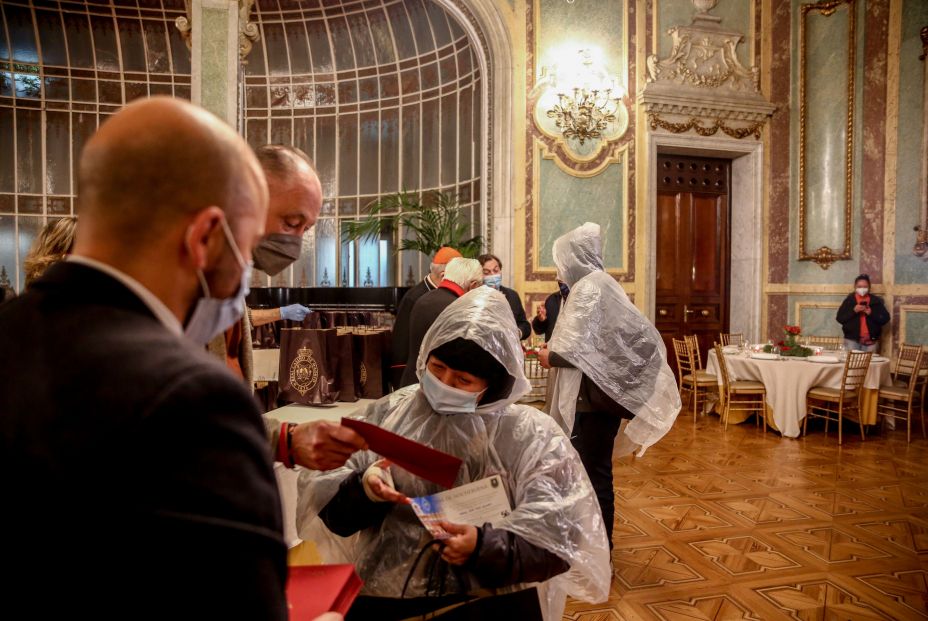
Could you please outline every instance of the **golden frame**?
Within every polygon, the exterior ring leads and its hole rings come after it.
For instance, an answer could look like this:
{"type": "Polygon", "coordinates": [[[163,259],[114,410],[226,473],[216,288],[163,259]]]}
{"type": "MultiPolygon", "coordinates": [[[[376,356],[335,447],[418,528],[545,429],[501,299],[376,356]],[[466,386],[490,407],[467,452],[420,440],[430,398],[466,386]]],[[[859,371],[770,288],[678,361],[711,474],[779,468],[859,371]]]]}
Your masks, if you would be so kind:
{"type": "MultiPolygon", "coordinates": [[[[540,232],[540,163],[542,159],[552,160],[557,167],[567,174],[586,178],[593,177],[599,174],[612,164],[621,164],[626,171],[622,176],[623,200],[622,208],[625,225],[628,221],[628,193],[629,189],[628,178],[628,142],[615,150],[611,156],[593,170],[579,173],[566,166],[549,148],[545,141],[535,138],[534,143],[532,168],[533,182],[532,190],[533,218],[533,233],[532,272],[538,274],[556,274],[556,268],[539,266],[540,232]]],[[[622,238],[622,247],[623,267],[619,269],[607,267],[606,272],[614,276],[622,276],[628,273],[629,256],[628,247],[629,230],[626,225],[622,238]]]]}
{"type": "MultiPolygon", "coordinates": [[[[840,308],[841,302],[819,301],[806,301],[795,301],[794,306],[794,312],[793,323],[798,326],[802,327],[802,312],[804,309],[819,310],[832,310],[836,311],[840,308]]],[[[840,332],[840,326],[836,329],[840,332]]]]}
{"type": "Polygon", "coordinates": [[[928,314],[928,305],[918,304],[908,304],[902,303],[899,308],[899,330],[898,334],[899,338],[899,343],[915,342],[916,341],[907,339],[907,314],[928,314]]]}
{"type": "Polygon", "coordinates": [[[799,261],[813,261],[826,271],[835,261],[851,259],[853,189],[854,121],[856,54],[856,0],[822,0],[818,2],[802,4],[799,28],[800,47],[799,68],[799,255],[799,261]],[[826,245],[814,251],[808,252],[806,245],[806,216],[805,193],[806,169],[805,165],[806,85],[806,18],[809,13],[816,12],[825,17],[832,16],[842,5],[848,5],[848,52],[846,133],[845,156],[845,181],[846,193],[845,202],[844,245],[840,253],[826,245]]]}

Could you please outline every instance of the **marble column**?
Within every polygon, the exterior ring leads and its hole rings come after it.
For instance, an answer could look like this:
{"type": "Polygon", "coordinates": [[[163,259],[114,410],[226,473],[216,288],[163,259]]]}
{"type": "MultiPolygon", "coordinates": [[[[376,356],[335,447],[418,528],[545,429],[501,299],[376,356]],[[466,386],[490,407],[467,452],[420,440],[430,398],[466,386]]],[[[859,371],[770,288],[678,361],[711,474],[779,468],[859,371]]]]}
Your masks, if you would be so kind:
{"type": "Polygon", "coordinates": [[[238,117],[239,33],[239,18],[240,8],[238,0],[193,0],[188,4],[190,18],[192,87],[191,96],[193,103],[200,105],[236,128],[238,117]]]}

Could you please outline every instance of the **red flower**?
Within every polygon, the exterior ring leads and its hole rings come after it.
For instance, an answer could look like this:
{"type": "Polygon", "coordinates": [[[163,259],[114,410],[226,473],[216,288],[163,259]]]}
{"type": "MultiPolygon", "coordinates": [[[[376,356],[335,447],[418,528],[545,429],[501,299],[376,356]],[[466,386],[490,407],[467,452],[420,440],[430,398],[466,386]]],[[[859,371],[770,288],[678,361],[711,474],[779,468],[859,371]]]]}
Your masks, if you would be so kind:
{"type": "Polygon", "coordinates": [[[785,332],[786,332],[793,335],[799,335],[801,332],[801,328],[798,326],[789,326],[789,325],[784,327],[785,332]]]}

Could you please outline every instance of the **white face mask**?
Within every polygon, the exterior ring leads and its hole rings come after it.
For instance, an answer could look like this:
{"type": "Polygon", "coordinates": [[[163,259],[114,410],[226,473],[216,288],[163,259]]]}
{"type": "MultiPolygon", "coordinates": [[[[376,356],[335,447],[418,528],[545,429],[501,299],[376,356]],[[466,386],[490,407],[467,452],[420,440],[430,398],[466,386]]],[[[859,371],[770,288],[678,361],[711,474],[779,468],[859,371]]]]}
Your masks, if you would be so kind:
{"type": "Polygon", "coordinates": [[[420,386],[426,398],[434,411],[440,414],[449,415],[475,413],[478,401],[484,391],[477,393],[467,391],[448,386],[426,369],[420,381],[420,386]]]}
{"type": "Polygon", "coordinates": [[[185,327],[185,336],[198,344],[204,345],[240,320],[244,312],[245,299],[249,292],[249,283],[251,275],[251,265],[245,262],[237,246],[227,223],[223,217],[221,223],[226,239],[242,270],[240,286],[237,293],[231,297],[223,299],[211,297],[208,285],[202,270],[198,269],[197,274],[204,295],[197,300],[196,305],[185,327]]]}
{"type": "Polygon", "coordinates": [[[860,287],[856,289],[856,291],[857,295],[862,296],[866,296],[868,293],[869,289],[866,287],[860,287]]]}

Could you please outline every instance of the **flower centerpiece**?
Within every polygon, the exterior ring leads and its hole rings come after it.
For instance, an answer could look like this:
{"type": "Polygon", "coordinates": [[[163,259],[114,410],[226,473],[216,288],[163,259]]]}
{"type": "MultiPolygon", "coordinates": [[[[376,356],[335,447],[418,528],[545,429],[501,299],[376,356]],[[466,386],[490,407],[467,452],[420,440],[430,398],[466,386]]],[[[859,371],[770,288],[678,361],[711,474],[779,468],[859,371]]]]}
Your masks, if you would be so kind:
{"type": "MultiPolygon", "coordinates": [[[[813,355],[813,350],[807,347],[802,346],[798,341],[801,331],[801,327],[788,325],[784,327],[785,338],[777,344],[780,350],[780,355],[784,356],[801,357],[807,357],[813,355]]],[[[770,353],[775,347],[768,345],[764,347],[764,351],[770,353]]]]}

